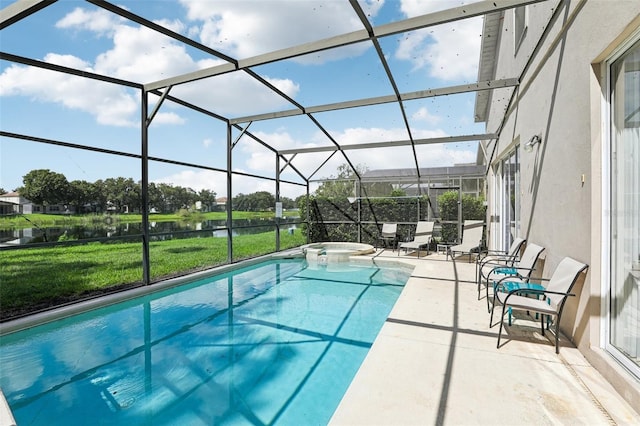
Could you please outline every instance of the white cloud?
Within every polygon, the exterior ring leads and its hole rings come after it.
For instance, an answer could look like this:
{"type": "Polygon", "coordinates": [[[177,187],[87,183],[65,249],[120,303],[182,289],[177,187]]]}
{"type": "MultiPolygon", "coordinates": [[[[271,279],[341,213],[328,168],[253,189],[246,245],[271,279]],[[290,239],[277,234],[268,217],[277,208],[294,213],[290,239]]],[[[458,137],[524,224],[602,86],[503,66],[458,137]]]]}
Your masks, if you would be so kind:
{"type": "Polygon", "coordinates": [[[187,53],[184,47],[168,40],[157,33],[143,27],[132,27],[123,25],[116,28],[113,37],[113,48],[101,54],[96,58],[95,66],[98,71],[105,74],[132,81],[149,82],[188,72],[197,69],[197,65],[187,53]]]}
{"type": "MultiPolygon", "coordinates": [[[[218,65],[225,61],[217,59],[194,60],[181,45],[156,32],[144,27],[125,25],[123,20],[114,18],[112,14],[102,11],[91,12],[78,7],[55,24],[59,28],[68,30],[93,32],[97,37],[112,37],[113,46],[95,57],[95,64],[76,56],[53,53],[46,55],[44,61],[131,81],[148,82],[218,65]]],[[[57,103],[69,108],[85,111],[95,116],[97,123],[116,126],[137,126],[139,118],[139,96],[130,89],[54,72],[16,65],[11,65],[0,76],[0,96],[16,95],[27,96],[40,101],[57,103]]],[[[175,87],[171,92],[198,106],[211,109],[222,115],[247,115],[279,108],[290,105],[286,100],[272,93],[257,81],[242,73],[234,73],[175,87]]],[[[289,96],[296,97],[300,86],[291,79],[271,78],[266,75],[265,79],[289,96]]],[[[168,111],[173,105],[167,102],[153,122],[159,124],[181,124],[185,121],[174,111],[168,111]]],[[[177,31],[184,27],[179,21],[163,22],[177,31]]]]}
{"type": "Polygon", "coordinates": [[[112,32],[114,27],[126,20],[103,9],[98,9],[91,11],[78,7],[54,24],[57,28],[66,29],[87,30],[100,34],[107,34],[112,32]]]}
{"type": "Polygon", "coordinates": [[[442,121],[442,117],[435,115],[431,114],[426,107],[422,107],[411,116],[416,121],[420,122],[424,122],[428,124],[434,125],[442,121]]]}
{"type": "Polygon", "coordinates": [[[186,120],[182,117],[172,112],[159,112],[154,118],[153,123],[157,125],[160,124],[165,124],[180,125],[186,123],[186,120]]]}
{"type": "MultiPolygon", "coordinates": [[[[475,80],[477,75],[479,56],[479,49],[481,44],[482,18],[476,17],[412,32],[401,40],[395,55],[398,59],[410,61],[413,65],[414,70],[426,68],[430,76],[446,81],[457,80],[475,80]]],[[[401,7],[402,12],[408,17],[412,17],[473,2],[475,1],[462,1],[438,0],[434,1],[402,0],[401,7]]]]}
{"type": "MultiPolygon", "coordinates": [[[[110,84],[35,68],[16,65],[10,65],[0,76],[0,96],[22,95],[46,102],[51,102],[60,104],[67,108],[85,111],[95,116],[98,123],[106,125],[125,126],[139,126],[139,108],[138,101],[125,89],[110,84]]],[[[89,65],[72,56],[49,54],[44,58],[45,62],[68,66],[72,66],[89,71],[93,71],[89,65]]]]}
{"type": "MultiPolygon", "coordinates": [[[[171,94],[198,106],[212,111],[218,114],[230,116],[239,116],[255,114],[279,109],[284,107],[291,108],[291,104],[283,98],[275,94],[258,81],[241,72],[236,72],[217,76],[212,79],[199,80],[188,84],[177,86],[172,89],[171,94]]],[[[299,89],[298,85],[291,80],[285,79],[268,79],[268,81],[291,97],[295,97],[299,89]]]]}
{"type": "MultiPolygon", "coordinates": [[[[362,29],[362,25],[348,2],[319,2],[282,0],[278,1],[222,1],[214,2],[198,0],[181,0],[182,5],[186,8],[188,17],[195,27],[190,29],[190,34],[198,34],[201,42],[211,47],[225,52],[231,56],[241,58],[251,57],[271,51],[285,48],[340,34],[362,29]]],[[[358,55],[362,52],[363,46],[352,46],[328,55],[313,55],[296,59],[302,62],[336,59],[358,55]]],[[[368,1],[365,5],[366,12],[374,16],[381,8],[380,2],[368,1]]]]}

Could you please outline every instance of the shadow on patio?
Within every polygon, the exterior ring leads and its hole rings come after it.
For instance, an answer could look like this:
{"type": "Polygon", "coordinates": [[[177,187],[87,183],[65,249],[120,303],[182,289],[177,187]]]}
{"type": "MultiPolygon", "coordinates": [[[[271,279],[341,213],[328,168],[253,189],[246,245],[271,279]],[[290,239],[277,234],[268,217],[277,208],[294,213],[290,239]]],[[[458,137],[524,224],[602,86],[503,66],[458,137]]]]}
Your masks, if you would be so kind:
{"type": "MultiPolygon", "coordinates": [[[[496,349],[498,327],[489,328],[489,316],[484,299],[478,300],[474,263],[467,263],[467,256],[462,256],[453,261],[437,253],[417,259],[413,256],[400,255],[399,259],[416,265],[412,275],[359,371],[331,421],[333,425],[529,424],[640,424],[640,418],[584,358],[569,340],[561,335],[559,356],[555,354],[552,332],[540,335],[539,322],[524,315],[515,315],[513,327],[506,327],[500,349],[496,349]]],[[[375,259],[398,259],[397,253],[388,250],[374,254],[375,259]]]]}

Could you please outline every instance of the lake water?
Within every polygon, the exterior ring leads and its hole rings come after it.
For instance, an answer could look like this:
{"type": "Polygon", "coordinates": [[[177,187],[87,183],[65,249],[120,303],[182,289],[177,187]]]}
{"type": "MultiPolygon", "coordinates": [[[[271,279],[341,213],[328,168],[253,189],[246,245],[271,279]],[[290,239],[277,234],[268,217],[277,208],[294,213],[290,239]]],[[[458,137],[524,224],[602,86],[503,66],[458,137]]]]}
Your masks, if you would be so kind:
{"type": "MultiPolygon", "coordinates": [[[[141,223],[102,223],[89,226],[78,226],[69,224],[69,226],[39,227],[24,228],[17,230],[0,229],[0,244],[7,245],[16,245],[58,241],[64,235],[73,240],[138,235],[142,233],[141,223]]],[[[158,222],[150,221],[150,234],[155,234],[188,231],[211,231],[214,237],[227,237],[227,229],[219,229],[225,227],[227,221],[221,220],[209,220],[209,221],[189,223],[185,222],[158,222]]],[[[275,219],[240,219],[233,221],[233,235],[244,235],[275,231],[275,219]]],[[[295,227],[295,223],[299,221],[299,218],[285,218],[280,220],[281,228],[295,227]]]]}

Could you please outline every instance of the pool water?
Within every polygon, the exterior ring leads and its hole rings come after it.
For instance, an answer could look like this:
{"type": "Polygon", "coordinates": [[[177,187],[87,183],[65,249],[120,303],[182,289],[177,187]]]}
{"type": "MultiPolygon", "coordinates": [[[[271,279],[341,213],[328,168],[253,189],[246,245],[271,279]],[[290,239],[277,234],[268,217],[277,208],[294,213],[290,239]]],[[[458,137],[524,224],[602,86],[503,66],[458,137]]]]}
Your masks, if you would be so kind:
{"type": "Polygon", "coordinates": [[[409,277],[410,269],[341,265],[311,267],[302,259],[266,262],[4,336],[0,339],[0,385],[19,425],[76,425],[80,424],[175,425],[247,424],[322,425],[328,422],[409,277]]]}

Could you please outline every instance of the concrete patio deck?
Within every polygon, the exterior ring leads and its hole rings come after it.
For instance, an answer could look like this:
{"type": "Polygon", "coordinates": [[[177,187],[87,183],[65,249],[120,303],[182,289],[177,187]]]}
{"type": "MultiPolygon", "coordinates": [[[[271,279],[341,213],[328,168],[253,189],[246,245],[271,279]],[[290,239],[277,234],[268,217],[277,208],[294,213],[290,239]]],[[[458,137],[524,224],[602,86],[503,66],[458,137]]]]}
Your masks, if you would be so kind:
{"type": "Polygon", "coordinates": [[[584,358],[568,339],[562,336],[559,356],[555,353],[552,333],[540,334],[539,323],[519,315],[503,334],[500,349],[496,348],[498,326],[490,327],[485,299],[478,300],[475,279],[475,265],[462,256],[454,261],[445,259],[445,255],[435,253],[419,258],[386,250],[372,255],[378,259],[392,258],[410,262],[416,267],[365,360],[331,420],[332,425],[552,425],[565,424],[605,425],[640,425],[640,415],[621,398],[612,387],[584,358]]]}

